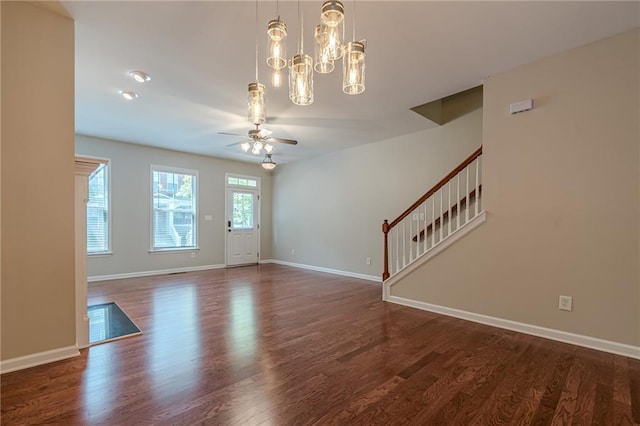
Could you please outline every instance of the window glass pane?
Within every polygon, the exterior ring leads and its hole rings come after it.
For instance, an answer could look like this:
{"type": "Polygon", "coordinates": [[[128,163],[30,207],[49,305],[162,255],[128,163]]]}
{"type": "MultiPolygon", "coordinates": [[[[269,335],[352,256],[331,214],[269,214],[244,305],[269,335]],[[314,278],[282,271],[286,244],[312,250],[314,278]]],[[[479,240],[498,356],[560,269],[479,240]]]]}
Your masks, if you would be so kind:
{"type": "Polygon", "coordinates": [[[233,192],[233,229],[253,229],[254,225],[254,219],[253,215],[254,207],[253,205],[254,201],[254,197],[252,193],[233,192]]]}
{"type": "Polygon", "coordinates": [[[87,204],[87,253],[92,254],[109,252],[110,248],[109,233],[109,199],[108,176],[108,166],[102,163],[91,175],[88,182],[89,190],[89,196],[87,204]]]}
{"type": "Polygon", "coordinates": [[[239,177],[228,177],[227,180],[228,185],[230,185],[243,186],[256,188],[257,186],[257,180],[255,179],[251,179],[239,177]]]}
{"type": "Polygon", "coordinates": [[[197,246],[196,223],[196,173],[178,173],[153,170],[152,175],[153,183],[153,249],[188,248],[197,246]]]}

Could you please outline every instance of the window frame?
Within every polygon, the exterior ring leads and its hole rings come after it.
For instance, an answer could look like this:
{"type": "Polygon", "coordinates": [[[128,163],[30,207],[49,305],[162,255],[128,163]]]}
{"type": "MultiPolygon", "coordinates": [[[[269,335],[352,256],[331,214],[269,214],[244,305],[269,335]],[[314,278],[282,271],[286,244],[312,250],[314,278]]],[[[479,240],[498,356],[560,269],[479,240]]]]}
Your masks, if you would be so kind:
{"type": "Polygon", "coordinates": [[[178,252],[185,252],[200,250],[199,245],[199,218],[198,214],[199,204],[199,171],[196,169],[191,169],[153,164],[151,164],[149,177],[150,179],[148,187],[150,192],[149,196],[150,202],[150,210],[149,223],[150,229],[149,238],[149,253],[152,254],[178,252]],[[195,194],[193,195],[194,203],[194,214],[193,225],[194,229],[192,233],[194,240],[194,245],[186,247],[169,247],[165,248],[159,247],[154,247],[154,199],[153,176],[154,172],[180,174],[195,176],[195,182],[193,190],[195,194]]]}
{"type": "Polygon", "coordinates": [[[106,221],[108,230],[107,235],[107,251],[91,252],[89,250],[88,237],[88,218],[89,189],[90,181],[92,176],[98,169],[94,170],[87,178],[87,202],[85,208],[87,221],[86,226],[86,255],[93,258],[111,256],[113,255],[113,241],[112,212],[112,201],[113,195],[111,163],[111,159],[109,158],[84,156],[93,159],[101,163],[101,167],[104,167],[106,174],[107,198],[106,209],[107,207],[107,221],[106,221]]]}

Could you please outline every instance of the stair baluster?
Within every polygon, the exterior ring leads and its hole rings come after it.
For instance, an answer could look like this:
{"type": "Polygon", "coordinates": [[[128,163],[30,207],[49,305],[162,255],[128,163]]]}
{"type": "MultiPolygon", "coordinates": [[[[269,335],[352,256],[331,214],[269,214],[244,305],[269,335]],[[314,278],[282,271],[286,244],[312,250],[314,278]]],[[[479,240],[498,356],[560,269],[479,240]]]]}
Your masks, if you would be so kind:
{"type": "Polygon", "coordinates": [[[396,274],[432,250],[446,239],[450,237],[481,213],[481,196],[482,188],[480,170],[481,166],[482,146],[472,154],[393,221],[385,220],[382,226],[384,236],[383,273],[383,281],[396,274]],[[466,182],[464,193],[461,195],[461,184],[462,172],[466,182]],[[421,221],[420,216],[423,204],[424,217],[421,221]],[[428,219],[429,204],[431,202],[431,215],[428,219]],[[395,233],[395,253],[392,247],[395,233]],[[452,192],[454,191],[456,199],[452,201],[452,192]],[[454,177],[456,188],[452,189],[454,177]],[[429,232],[432,241],[429,247],[429,232]],[[391,249],[389,245],[389,238],[391,238],[391,249]],[[464,214],[462,224],[460,218],[464,214]],[[415,221],[415,237],[413,223],[415,221]],[[443,196],[446,189],[447,197],[443,196]],[[454,213],[456,216],[455,223],[453,217],[454,213]],[[422,250],[419,249],[422,241],[422,250]]]}

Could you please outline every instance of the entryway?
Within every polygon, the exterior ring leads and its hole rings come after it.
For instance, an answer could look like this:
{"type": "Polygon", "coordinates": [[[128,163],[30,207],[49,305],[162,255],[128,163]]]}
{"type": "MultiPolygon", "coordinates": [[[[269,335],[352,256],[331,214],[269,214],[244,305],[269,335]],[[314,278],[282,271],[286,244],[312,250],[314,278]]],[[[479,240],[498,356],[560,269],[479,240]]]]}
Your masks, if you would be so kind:
{"type": "Polygon", "coordinates": [[[226,174],[226,225],[227,229],[226,248],[226,266],[234,266],[259,263],[259,219],[260,179],[255,177],[226,174]]]}

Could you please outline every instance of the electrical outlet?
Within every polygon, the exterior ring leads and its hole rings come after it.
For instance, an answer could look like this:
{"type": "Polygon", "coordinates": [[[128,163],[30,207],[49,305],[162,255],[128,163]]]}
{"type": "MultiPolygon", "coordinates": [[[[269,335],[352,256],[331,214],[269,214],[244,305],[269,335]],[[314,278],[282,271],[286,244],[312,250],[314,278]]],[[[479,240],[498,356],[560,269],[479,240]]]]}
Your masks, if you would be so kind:
{"type": "Polygon", "coordinates": [[[366,263],[367,265],[371,265],[371,258],[369,257],[366,258],[366,263]]]}
{"type": "Polygon", "coordinates": [[[559,309],[562,310],[568,311],[572,311],[572,297],[570,296],[566,296],[560,295],[559,298],[559,309]]]}
{"type": "Polygon", "coordinates": [[[191,253],[190,257],[193,258],[197,257],[196,256],[196,252],[191,252],[191,253]]]}
{"type": "Polygon", "coordinates": [[[294,256],[295,254],[295,249],[291,249],[291,255],[294,256]]]}

